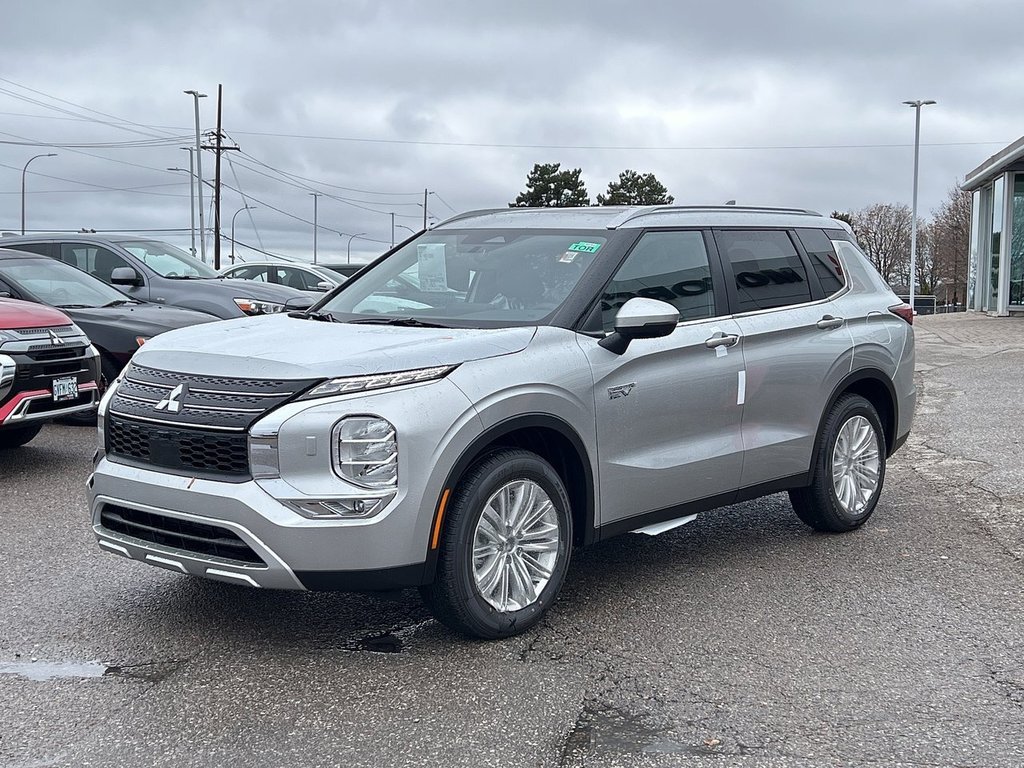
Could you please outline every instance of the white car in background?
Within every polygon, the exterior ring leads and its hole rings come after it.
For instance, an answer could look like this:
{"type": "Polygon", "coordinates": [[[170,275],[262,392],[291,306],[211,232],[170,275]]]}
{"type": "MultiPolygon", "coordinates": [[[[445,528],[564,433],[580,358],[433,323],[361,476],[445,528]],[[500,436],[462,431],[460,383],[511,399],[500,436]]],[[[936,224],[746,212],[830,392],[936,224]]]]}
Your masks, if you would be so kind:
{"type": "Polygon", "coordinates": [[[303,291],[323,293],[328,292],[344,282],[346,278],[335,271],[314,265],[274,262],[246,262],[225,268],[220,272],[224,277],[266,283],[283,285],[303,291]]]}

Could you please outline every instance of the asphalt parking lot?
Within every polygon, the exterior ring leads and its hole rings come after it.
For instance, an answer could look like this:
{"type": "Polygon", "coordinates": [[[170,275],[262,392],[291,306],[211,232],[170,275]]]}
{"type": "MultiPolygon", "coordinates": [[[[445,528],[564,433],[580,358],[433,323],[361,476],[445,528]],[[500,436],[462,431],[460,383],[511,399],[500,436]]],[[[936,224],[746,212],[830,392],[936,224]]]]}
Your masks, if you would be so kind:
{"type": "Polygon", "coordinates": [[[653,538],[629,534],[577,555],[558,606],[535,632],[500,643],[478,643],[458,638],[430,619],[414,592],[391,596],[263,592],[186,578],[101,553],[89,532],[83,490],[95,438],[89,429],[50,425],[27,449],[0,455],[0,761],[7,766],[515,766],[1019,766],[1024,764],[1024,466],[1020,444],[1020,374],[1024,360],[1024,321],[935,317],[918,320],[922,395],[913,440],[891,461],[884,499],[867,527],[842,537],[817,534],[802,526],[781,494],[706,514],[690,525],[653,538]]]}

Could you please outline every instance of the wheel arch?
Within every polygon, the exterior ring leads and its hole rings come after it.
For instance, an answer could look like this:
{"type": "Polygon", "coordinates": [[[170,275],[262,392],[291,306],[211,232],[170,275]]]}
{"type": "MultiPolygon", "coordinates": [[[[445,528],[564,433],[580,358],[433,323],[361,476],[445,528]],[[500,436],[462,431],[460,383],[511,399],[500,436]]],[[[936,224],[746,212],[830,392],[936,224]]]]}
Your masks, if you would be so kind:
{"type": "Polygon", "coordinates": [[[816,464],[821,446],[821,432],[825,420],[839,398],[848,393],[860,395],[869,401],[875,408],[881,420],[886,447],[886,457],[891,456],[897,448],[898,402],[893,382],[881,370],[874,368],[866,368],[851,372],[834,388],[819,418],[811,464],[812,469],[816,464]]]}
{"type": "MultiPolygon", "coordinates": [[[[512,447],[530,450],[549,462],[562,479],[571,503],[575,545],[586,545],[595,541],[595,484],[593,467],[583,441],[571,425],[559,417],[544,412],[517,415],[493,425],[481,433],[464,449],[447,474],[444,482],[442,496],[435,510],[431,531],[440,528],[442,536],[446,526],[443,507],[458,481],[475,462],[495,450],[512,447]]],[[[438,550],[434,543],[439,540],[435,537],[429,544],[425,575],[427,581],[432,580],[436,571],[438,550]]]]}

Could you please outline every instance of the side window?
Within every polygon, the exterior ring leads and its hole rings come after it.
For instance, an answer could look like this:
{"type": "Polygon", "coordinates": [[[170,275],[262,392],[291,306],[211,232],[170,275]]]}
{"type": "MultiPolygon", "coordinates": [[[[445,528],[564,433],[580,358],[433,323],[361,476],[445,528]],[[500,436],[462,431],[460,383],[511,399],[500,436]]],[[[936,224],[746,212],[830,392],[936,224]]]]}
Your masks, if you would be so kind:
{"type": "Polygon", "coordinates": [[[669,302],[677,308],[683,321],[711,317],[716,314],[708,256],[702,232],[697,231],[649,232],[643,235],[608,285],[601,299],[602,323],[606,331],[612,331],[617,310],[630,299],[637,297],[651,298],[669,302]]]}
{"type": "Polygon", "coordinates": [[[256,266],[240,267],[231,273],[231,278],[240,279],[252,280],[260,282],[267,282],[267,268],[256,266]]]}
{"type": "Polygon", "coordinates": [[[307,274],[304,270],[288,267],[278,269],[278,281],[283,285],[300,290],[308,290],[307,281],[307,274]]]}
{"type": "Polygon", "coordinates": [[[822,230],[814,229],[800,229],[796,231],[809,257],[813,268],[827,297],[836,293],[845,286],[846,279],[842,266],[829,237],[822,230]]]}
{"type": "Polygon", "coordinates": [[[18,244],[3,247],[9,247],[15,250],[24,251],[51,257],[56,257],[56,244],[52,242],[43,242],[41,243],[32,243],[18,244]]]}
{"type": "Polygon", "coordinates": [[[60,259],[65,262],[92,275],[105,282],[110,283],[112,271],[118,267],[132,267],[124,258],[105,248],[87,244],[75,243],[62,243],[60,247],[60,259]]]}
{"type": "Polygon", "coordinates": [[[715,232],[716,242],[723,258],[727,279],[734,279],[738,304],[738,313],[803,303],[811,300],[811,291],[805,266],[787,232],[778,230],[721,230],[715,232]]]}

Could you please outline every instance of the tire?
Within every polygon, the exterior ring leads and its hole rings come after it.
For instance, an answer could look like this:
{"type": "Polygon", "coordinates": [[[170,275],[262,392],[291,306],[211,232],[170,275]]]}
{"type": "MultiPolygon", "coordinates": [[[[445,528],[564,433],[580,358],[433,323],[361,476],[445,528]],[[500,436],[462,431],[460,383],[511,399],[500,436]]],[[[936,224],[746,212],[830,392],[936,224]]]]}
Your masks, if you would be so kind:
{"type": "Polygon", "coordinates": [[[13,428],[0,429],[0,450],[14,449],[22,446],[26,444],[36,437],[41,430],[43,425],[42,423],[35,423],[13,428]]]}
{"type": "Polygon", "coordinates": [[[868,520],[876,507],[884,483],[886,464],[886,449],[883,429],[877,411],[867,399],[855,394],[844,394],[837,400],[822,425],[810,486],[789,491],[791,502],[799,518],[810,527],[823,532],[846,532],[858,528],[868,520]],[[841,461],[848,469],[836,465],[841,461]]]}
{"type": "Polygon", "coordinates": [[[436,618],[448,627],[472,638],[495,639],[522,633],[538,622],[551,606],[561,589],[571,556],[573,536],[571,507],[563,483],[551,465],[534,453],[518,449],[501,449],[482,458],[459,480],[445,513],[444,528],[435,580],[420,589],[422,597],[436,618]],[[498,520],[515,523],[515,506],[517,499],[532,503],[519,535],[508,537],[510,527],[498,532],[498,520]]]}

